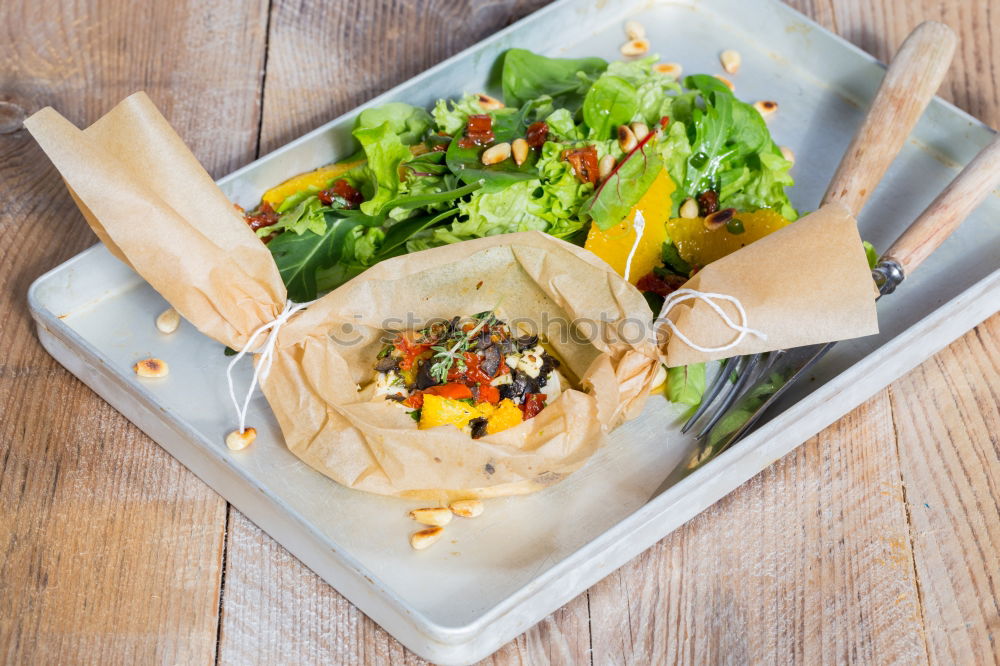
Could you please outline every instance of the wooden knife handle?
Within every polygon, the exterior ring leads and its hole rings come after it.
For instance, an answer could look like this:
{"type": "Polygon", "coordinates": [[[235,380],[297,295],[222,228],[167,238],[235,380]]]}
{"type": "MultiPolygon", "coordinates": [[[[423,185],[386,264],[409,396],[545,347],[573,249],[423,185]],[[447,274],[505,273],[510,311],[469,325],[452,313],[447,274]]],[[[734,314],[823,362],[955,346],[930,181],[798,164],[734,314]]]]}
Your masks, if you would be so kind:
{"type": "Polygon", "coordinates": [[[903,269],[903,275],[907,276],[942,243],[989,194],[1000,186],[1000,134],[979,153],[901,235],[883,255],[882,260],[894,261],[903,269]]]}
{"type": "Polygon", "coordinates": [[[843,157],[824,195],[823,203],[839,201],[845,204],[853,215],[857,216],[895,157],[940,85],[948,69],[956,47],[956,35],[947,25],[929,20],[917,26],[905,40],[893,59],[879,88],[865,119],[843,157]]]}

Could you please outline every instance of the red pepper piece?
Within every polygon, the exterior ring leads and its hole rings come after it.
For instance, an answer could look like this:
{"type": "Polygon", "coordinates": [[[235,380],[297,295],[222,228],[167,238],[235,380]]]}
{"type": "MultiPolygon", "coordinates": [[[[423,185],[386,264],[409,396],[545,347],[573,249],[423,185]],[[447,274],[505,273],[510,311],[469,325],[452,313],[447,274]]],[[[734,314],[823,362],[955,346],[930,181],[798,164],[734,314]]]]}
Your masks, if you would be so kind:
{"type": "Polygon", "coordinates": [[[467,385],[460,383],[447,383],[447,384],[432,386],[423,391],[424,394],[435,395],[446,398],[458,400],[472,398],[472,391],[467,385]]]}
{"type": "Polygon", "coordinates": [[[405,336],[400,336],[394,343],[395,348],[401,352],[403,357],[399,367],[403,370],[411,370],[414,362],[418,356],[430,348],[432,344],[431,342],[417,343],[411,341],[405,336]]]}
{"type": "Polygon", "coordinates": [[[521,406],[525,420],[532,418],[538,414],[545,406],[546,395],[541,393],[527,393],[524,402],[521,406]]]}
{"type": "Polygon", "coordinates": [[[486,383],[485,384],[481,383],[478,387],[476,404],[487,402],[493,404],[497,404],[500,400],[499,390],[490,384],[486,383]]]}

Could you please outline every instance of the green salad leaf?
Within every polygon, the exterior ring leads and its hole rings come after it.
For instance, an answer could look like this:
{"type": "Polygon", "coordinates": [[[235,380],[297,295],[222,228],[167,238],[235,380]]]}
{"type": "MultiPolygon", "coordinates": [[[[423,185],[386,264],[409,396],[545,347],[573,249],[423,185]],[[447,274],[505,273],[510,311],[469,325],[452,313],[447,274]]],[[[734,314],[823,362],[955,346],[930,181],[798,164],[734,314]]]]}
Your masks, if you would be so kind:
{"type": "Polygon", "coordinates": [[[468,115],[476,115],[485,113],[476,95],[466,94],[456,102],[445,99],[438,100],[432,112],[433,119],[438,129],[449,135],[454,135],[464,128],[468,120],[468,115]]]}
{"type": "Polygon", "coordinates": [[[605,230],[622,221],[651,185],[663,168],[663,163],[658,153],[647,145],[639,147],[626,157],[614,173],[601,184],[595,192],[581,207],[581,216],[591,220],[601,229],[605,230]]]}
{"type": "Polygon", "coordinates": [[[680,366],[667,369],[666,395],[669,401],[695,407],[699,405],[706,388],[706,367],[704,363],[698,363],[685,366],[680,366]]]}
{"type": "MultiPolygon", "coordinates": [[[[485,192],[499,192],[517,183],[538,178],[535,164],[537,156],[533,150],[528,158],[520,167],[511,158],[497,164],[487,166],[482,163],[482,154],[487,148],[475,146],[463,149],[458,139],[451,141],[446,153],[446,162],[449,168],[463,182],[468,184],[481,183],[485,192]]],[[[526,128],[521,124],[519,114],[513,109],[502,109],[489,114],[492,118],[495,143],[510,142],[525,134],[526,128]]]]}
{"type": "Polygon", "coordinates": [[[355,128],[372,129],[380,126],[384,123],[388,123],[390,132],[396,135],[404,145],[413,145],[420,142],[434,121],[429,113],[424,109],[400,102],[390,102],[381,106],[367,109],[361,112],[357,118],[355,128]]]}
{"type": "Polygon", "coordinates": [[[583,104],[583,117],[590,130],[591,139],[610,139],[618,125],[630,124],[638,109],[637,91],[634,85],[622,77],[606,74],[600,77],[588,91],[583,104]]]}
{"type": "Polygon", "coordinates": [[[519,107],[529,101],[544,95],[551,97],[554,105],[575,112],[582,104],[584,95],[594,79],[608,67],[607,62],[599,58],[548,58],[523,49],[510,49],[503,55],[502,80],[504,103],[510,107],[519,107]]]}
{"type": "Polygon", "coordinates": [[[312,300],[317,296],[317,271],[329,268],[344,260],[346,264],[354,261],[354,229],[364,227],[360,221],[327,214],[324,221],[324,228],[320,233],[310,230],[300,233],[282,233],[268,244],[291,300],[301,302],[312,300]]]}

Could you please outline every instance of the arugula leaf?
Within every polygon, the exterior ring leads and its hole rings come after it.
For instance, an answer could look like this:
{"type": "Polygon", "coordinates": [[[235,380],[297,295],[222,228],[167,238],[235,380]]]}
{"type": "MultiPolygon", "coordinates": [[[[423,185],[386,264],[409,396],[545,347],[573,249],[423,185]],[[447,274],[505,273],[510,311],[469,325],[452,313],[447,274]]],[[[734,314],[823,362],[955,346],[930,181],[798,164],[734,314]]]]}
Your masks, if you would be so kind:
{"type": "MultiPolygon", "coordinates": [[[[483,165],[481,156],[485,149],[480,147],[462,148],[457,140],[453,140],[446,151],[446,162],[450,170],[457,175],[462,182],[469,184],[482,182],[484,192],[497,192],[519,181],[537,179],[537,172],[535,165],[537,158],[537,151],[530,151],[528,158],[520,167],[511,159],[489,166],[483,165]]],[[[516,110],[504,109],[491,113],[495,143],[509,142],[524,135],[525,129],[516,110]]]]}
{"type": "Polygon", "coordinates": [[[507,106],[519,107],[530,100],[546,95],[551,97],[554,105],[576,111],[581,105],[584,95],[594,79],[608,67],[607,62],[599,58],[561,59],[542,56],[523,49],[511,49],[503,55],[502,82],[504,101],[507,106]]]}
{"type": "Polygon", "coordinates": [[[623,78],[606,74],[600,77],[589,89],[583,102],[583,119],[590,129],[591,138],[601,140],[611,138],[613,132],[617,126],[631,122],[638,109],[637,91],[634,85],[623,78]]]}
{"type": "Polygon", "coordinates": [[[706,368],[704,362],[690,365],[667,368],[667,375],[666,397],[672,402],[689,405],[695,407],[700,404],[706,387],[706,368]]]}
{"type": "Polygon", "coordinates": [[[458,213],[458,208],[453,208],[436,215],[426,215],[413,217],[390,226],[386,232],[379,253],[379,260],[405,253],[405,244],[412,237],[442,221],[452,217],[458,213]]]}
{"type": "Polygon", "coordinates": [[[317,272],[322,269],[331,267],[343,260],[350,260],[354,259],[353,250],[345,241],[353,228],[364,226],[358,218],[338,217],[328,213],[325,217],[326,228],[319,234],[310,230],[300,234],[284,233],[272,240],[268,245],[291,300],[298,302],[303,302],[315,299],[317,294],[317,272]]]}
{"type": "Polygon", "coordinates": [[[451,190],[441,192],[406,195],[389,201],[384,204],[377,215],[383,217],[396,208],[408,210],[454,201],[481,188],[482,184],[478,181],[473,183],[451,190]]]}
{"type": "Polygon", "coordinates": [[[592,220],[600,229],[605,230],[621,222],[626,217],[630,210],[647,191],[664,166],[658,153],[648,145],[642,145],[625,158],[616,171],[604,181],[590,198],[581,206],[580,217],[592,220]]]}
{"type": "Polygon", "coordinates": [[[774,143],[763,119],[753,107],[737,99],[727,87],[714,77],[706,75],[696,75],[685,78],[685,86],[691,90],[672,99],[670,135],[677,146],[681,143],[678,126],[683,126],[688,136],[690,150],[682,170],[672,163],[671,174],[679,185],[673,196],[675,207],[686,197],[694,197],[710,188],[718,193],[720,207],[742,210],[774,209],[791,221],[798,217],[785,192],[785,187],[794,183],[789,173],[792,164],[783,158],[779,149],[774,143]]]}

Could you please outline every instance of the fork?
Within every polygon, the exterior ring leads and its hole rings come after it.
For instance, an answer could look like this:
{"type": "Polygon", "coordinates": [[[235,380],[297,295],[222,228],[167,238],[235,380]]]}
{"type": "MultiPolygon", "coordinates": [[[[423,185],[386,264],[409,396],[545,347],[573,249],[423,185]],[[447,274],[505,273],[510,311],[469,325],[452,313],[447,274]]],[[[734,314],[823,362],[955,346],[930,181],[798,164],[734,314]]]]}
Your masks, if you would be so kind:
{"type": "MultiPolygon", "coordinates": [[[[900,46],[887,71],[865,118],[844,155],[825,193],[822,204],[838,201],[844,203],[856,217],[896,156],[945,76],[956,46],[956,36],[948,26],[929,20],[917,26],[900,46]]],[[[701,403],[682,428],[685,434],[701,422],[696,437],[701,443],[734,404],[749,392],[761,387],[762,381],[777,363],[789,355],[789,350],[778,350],[725,359],[713,381],[707,388],[701,403]]]]}

